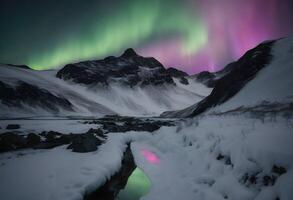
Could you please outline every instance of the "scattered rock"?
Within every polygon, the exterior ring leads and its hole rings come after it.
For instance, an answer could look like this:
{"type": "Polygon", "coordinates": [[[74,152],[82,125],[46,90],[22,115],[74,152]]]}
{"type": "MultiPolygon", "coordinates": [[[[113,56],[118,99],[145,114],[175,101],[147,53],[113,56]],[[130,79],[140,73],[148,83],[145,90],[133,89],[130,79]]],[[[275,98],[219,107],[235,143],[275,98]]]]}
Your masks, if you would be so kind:
{"type": "Polygon", "coordinates": [[[285,167],[273,165],[272,172],[278,174],[280,177],[283,173],[284,175],[287,171],[285,167]]]}
{"type": "Polygon", "coordinates": [[[145,131],[152,132],[159,129],[162,126],[172,126],[175,124],[171,121],[162,121],[150,119],[142,119],[131,117],[123,117],[115,115],[113,116],[107,116],[94,121],[86,122],[84,123],[93,124],[100,124],[102,125],[102,129],[107,132],[117,132],[138,131],[145,131]]]}
{"type": "Polygon", "coordinates": [[[14,150],[21,148],[25,148],[26,146],[26,142],[24,138],[24,137],[12,132],[5,132],[7,133],[0,134],[0,152],[2,152],[14,150]]]}
{"type": "Polygon", "coordinates": [[[27,135],[26,140],[27,145],[30,147],[34,146],[40,143],[41,141],[41,140],[40,136],[34,133],[31,133],[27,135]]]}
{"type": "Polygon", "coordinates": [[[230,156],[224,155],[223,155],[220,153],[217,157],[216,159],[219,160],[223,160],[224,161],[226,165],[232,165],[233,167],[233,164],[232,164],[230,156]]]}
{"type": "Polygon", "coordinates": [[[262,182],[263,180],[263,185],[265,186],[269,186],[270,185],[271,186],[275,184],[277,177],[273,175],[269,176],[270,175],[266,175],[264,176],[262,182]]]}
{"type": "Polygon", "coordinates": [[[8,124],[6,128],[7,129],[11,130],[15,129],[19,129],[20,127],[20,125],[16,124],[8,124]]]}
{"type": "Polygon", "coordinates": [[[179,81],[181,81],[179,82],[185,85],[188,85],[189,84],[188,80],[184,77],[181,77],[179,81]]]}
{"type": "Polygon", "coordinates": [[[246,173],[242,178],[243,183],[247,186],[255,185],[272,186],[275,184],[277,179],[283,174],[287,172],[286,168],[281,166],[273,165],[271,172],[272,173],[266,174],[265,174],[261,171],[251,174],[246,173]]]}
{"type": "Polygon", "coordinates": [[[72,135],[63,134],[58,132],[52,131],[47,132],[49,133],[43,132],[40,135],[44,137],[45,137],[45,141],[42,142],[37,145],[34,146],[35,149],[49,149],[62,145],[69,144],[72,140],[72,135]]]}
{"type": "Polygon", "coordinates": [[[62,134],[58,132],[52,131],[50,131],[43,136],[45,137],[47,142],[55,142],[57,138],[59,138],[62,134]]]}
{"type": "Polygon", "coordinates": [[[107,137],[101,129],[94,129],[92,128],[88,130],[87,133],[88,134],[93,134],[101,138],[106,139],[107,137]]]}
{"type": "Polygon", "coordinates": [[[94,136],[94,134],[87,133],[85,134],[74,135],[73,140],[72,138],[72,143],[66,148],[68,149],[72,149],[73,152],[77,152],[82,153],[95,151],[99,148],[96,147],[104,142],[103,141],[98,139],[98,138],[94,136]]]}

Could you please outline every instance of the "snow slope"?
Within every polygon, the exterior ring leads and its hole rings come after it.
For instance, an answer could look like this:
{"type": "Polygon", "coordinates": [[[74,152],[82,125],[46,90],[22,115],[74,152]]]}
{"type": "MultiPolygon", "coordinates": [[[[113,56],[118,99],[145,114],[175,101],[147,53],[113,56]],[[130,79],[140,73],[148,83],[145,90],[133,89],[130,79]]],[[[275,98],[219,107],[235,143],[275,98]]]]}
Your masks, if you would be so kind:
{"type": "Polygon", "coordinates": [[[8,106],[2,103],[0,106],[1,111],[0,115],[2,118],[13,117],[42,116],[98,116],[102,116],[106,114],[136,115],[157,115],[164,111],[172,109],[180,109],[192,104],[194,101],[198,101],[202,99],[204,95],[208,94],[210,90],[199,83],[191,82],[192,89],[182,87],[181,82],[176,85],[170,84],[166,84],[155,86],[151,85],[143,87],[127,87],[113,82],[106,87],[99,85],[93,85],[87,86],[65,81],[55,77],[57,70],[37,71],[15,67],[2,65],[0,68],[0,81],[12,87],[17,87],[18,81],[22,81],[46,90],[55,95],[67,99],[73,106],[73,112],[59,108],[59,112],[53,113],[39,106],[34,106],[28,105],[25,101],[21,107],[8,106]],[[196,90],[197,86],[201,87],[196,90]]]}
{"type": "MultiPolygon", "coordinates": [[[[235,67],[244,68],[248,66],[243,65],[243,60],[255,65],[256,67],[247,73],[254,74],[253,70],[259,70],[258,65],[265,65],[256,75],[255,77],[248,76],[246,80],[241,80],[241,74],[235,74],[239,80],[235,79],[228,73],[222,78],[226,80],[221,81],[221,89],[219,83],[213,90],[210,95],[200,102],[181,110],[166,112],[160,115],[166,117],[184,117],[193,116],[195,112],[199,113],[209,109],[213,112],[224,112],[237,109],[240,107],[253,107],[264,103],[268,104],[277,103],[288,103],[292,102],[293,90],[291,87],[293,84],[293,62],[292,58],[293,54],[292,47],[293,49],[293,38],[284,38],[274,42],[272,47],[269,53],[271,54],[272,58],[268,64],[262,62],[263,57],[267,56],[265,52],[261,52],[257,49],[263,47],[260,45],[243,56],[242,60],[237,61],[235,67]],[[229,88],[222,88],[223,84],[227,79],[228,75],[230,80],[229,88]],[[230,95],[228,90],[235,91],[235,88],[240,89],[235,95],[229,96],[230,95]],[[225,99],[223,103],[221,99],[225,99]],[[259,61],[253,61],[259,59],[259,61]],[[238,88],[240,84],[240,88],[238,88]]],[[[267,45],[264,42],[263,46],[267,45]]]]}
{"type": "Polygon", "coordinates": [[[290,122],[282,118],[272,121],[268,118],[263,121],[255,118],[248,118],[241,116],[227,116],[223,117],[215,116],[205,116],[200,118],[190,120],[178,128],[163,128],[159,130],[157,134],[147,140],[135,142],[132,147],[137,165],[148,175],[152,183],[152,187],[150,193],[142,199],[146,200],[167,199],[171,200],[180,199],[189,200],[193,199],[208,200],[232,199],[247,200],[253,199],[262,200],[274,200],[278,198],[284,200],[290,200],[293,196],[292,190],[293,170],[293,155],[292,144],[293,140],[292,129],[292,118],[290,122]],[[142,156],[141,149],[147,149],[159,157],[160,162],[155,164],[149,162],[142,156]],[[276,172],[279,167],[283,167],[287,171],[281,175],[276,172]],[[269,177],[275,177],[274,181],[264,182],[269,177]],[[255,177],[255,183],[250,183],[251,177],[255,177]]]}
{"type": "Polygon", "coordinates": [[[273,59],[269,65],[263,69],[258,73],[256,78],[247,83],[245,87],[235,96],[221,106],[220,110],[223,111],[234,109],[241,106],[254,106],[260,104],[264,101],[271,102],[292,102],[293,98],[293,88],[292,90],[293,81],[292,76],[293,78],[293,38],[285,38],[276,42],[272,50],[273,59]]]}

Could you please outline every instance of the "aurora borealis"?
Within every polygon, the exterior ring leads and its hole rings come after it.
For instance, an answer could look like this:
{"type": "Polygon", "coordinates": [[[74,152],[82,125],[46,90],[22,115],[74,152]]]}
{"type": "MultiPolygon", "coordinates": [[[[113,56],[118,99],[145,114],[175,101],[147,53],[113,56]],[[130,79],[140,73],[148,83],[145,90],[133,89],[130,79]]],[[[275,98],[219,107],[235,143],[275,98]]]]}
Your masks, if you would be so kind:
{"type": "Polygon", "coordinates": [[[13,0],[5,0],[1,2],[0,11],[1,39],[0,46],[0,63],[26,64],[35,69],[46,69],[58,67],[68,63],[91,59],[99,59],[109,55],[120,55],[126,48],[133,47],[142,55],[155,57],[167,67],[175,67],[191,74],[205,70],[213,71],[221,69],[226,64],[238,58],[246,51],[262,41],[287,36],[293,32],[291,9],[293,5],[289,0],[147,0],[86,0],[82,1],[66,0],[61,1],[53,0],[25,0],[21,1],[13,0]]]}

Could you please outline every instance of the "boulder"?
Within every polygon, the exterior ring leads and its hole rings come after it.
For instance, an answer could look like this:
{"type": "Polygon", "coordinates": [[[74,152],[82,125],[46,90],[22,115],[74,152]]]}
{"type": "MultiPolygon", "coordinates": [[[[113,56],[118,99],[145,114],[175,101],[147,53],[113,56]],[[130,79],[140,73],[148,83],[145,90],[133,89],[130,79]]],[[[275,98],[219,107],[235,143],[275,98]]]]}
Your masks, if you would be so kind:
{"type": "Polygon", "coordinates": [[[28,147],[32,147],[40,143],[41,141],[41,139],[39,135],[32,133],[31,133],[27,135],[26,142],[28,146],[28,147]]]}
{"type": "Polygon", "coordinates": [[[0,135],[0,152],[2,152],[19,149],[20,148],[25,148],[26,146],[26,142],[23,136],[17,134],[12,132],[7,132],[0,135]]]}
{"type": "Polygon", "coordinates": [[[7,129],[11,130],[14,129],[19,129],[20,127],[20,125],[16,124],[8,124],[6,128],[7,129]]]}
{"type": "Polygon", "coordinates": [[[79,135],[74,135],[73,140],[72,138],[72,143],[66,148],[68,149],[72,149],[73,152],[85,153],[88,152],[96,151],[98,148],[97,146],[103,143],[102,142],[102,141],[98,139],[98,138],[93,135],[95,134],[77,134],[79,135]]]}

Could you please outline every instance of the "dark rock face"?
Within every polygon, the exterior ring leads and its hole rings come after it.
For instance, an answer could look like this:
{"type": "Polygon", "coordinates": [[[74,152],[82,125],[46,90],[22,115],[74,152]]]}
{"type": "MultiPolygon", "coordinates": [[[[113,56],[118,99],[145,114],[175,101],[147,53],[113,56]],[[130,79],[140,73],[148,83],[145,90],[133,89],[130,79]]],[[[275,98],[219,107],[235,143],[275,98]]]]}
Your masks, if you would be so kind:
{"type": "Polygon", "coordinates": [[[213,73],[206,71],[202,71],[204,72],[201,72],[197,75],[196,80],[202,83],[208,87],[214,87],[216,82],[215,83],[215,79],[216,75],[213,73]]]}
{"type": "Polygon", "coordinates": [[[135,49],[130,48],[128,49],[124,50],[126,51],[120,56],[127,59],[135,57],[139,56],[138,55],[134,50],[135,49]]]}
{"type": "Polygon", "coordinates": [[[287,169],[285,167],[281,166],[273,165],[272,170],[270,170],[274,173],[275,173],[280,176],[283,174],[287,173],[287,169]]]}
{"type": "Polygon", "coordinates": [[[281,166],[273,165],[273,166],[270,173],[264,173],[263,171],[259,171],[249,174],[250,173],[245,173],[242,178],[241,182],[245,184],[248,187],[258,186],[262,185],[263,186],[272,186],[276,183],[277,179],[283,174],[288,172],[287,171],[285,167],[281,166]]]}
{"type": "Polygon", "coordinates": [[[168,71],[164,68],[162,64],[155,59],[151,57],[147,58],[137,55],[133,49],[128,49],[119,57],[110,56],[102,60],[87,61],[73,64],[68,64],[58,72],[56,76],[61,79],[73,81],[73,82],[87,85],[94,84],[108,85],[110,81],[111,82],[117,82],[124,85],[132,87],[137,85],[141,86],[152,85],[170,84],[174,84],[173,80],[168,71]]]}
{"type": "Polygon", "coordinates": [[[20,127],[20,125],[16,124],[8,124],[6,128],[7,129],[11,130],[15,129],[19,129],[20,127]]]}
{"type": "Polygon", "coordinates": [[[22,104],[26,104],[31,106],[32,107],[40,107],[47,110],[55,112],[59,111],[58,107],[60,107],[66,110],[72,110],[72,104],[66,99],[55,95],[46,90],[19,80],[18,83],[16,87],[11,87],[11,86],[0,81],[0,99],[2,103],[8,106],[22,107],[22,104]]]}
{"type": "Polygon", "coordinates": [[[188,74],[187,73],[174,68],[169,68],[168,67],[167,72],[173,77],[179,78],[188,76],[188,74]]]}
{"type": "Polygon", "coordinates": [[[21,148],[25,148],[26,147],[26,143],[25,139],[21,136],[13,132],[5,132],[7,133],[0,134],[0,152],[2,152],[14,150],[21,148]]]}
{"type": "Polygon", "coordinates": [[[34,146],[40,143],[41,141],[41,137],[38,135],[33,133],[29,133],[31,134],[28,134],[26,140],[28,141],[26,141],[28,146],[34,146]]]}
{"type": "Polygon", "coordinates": [[[87,122],[85,123],[94,124],[100,124],[102,125],[102,129],[107,133],[108,132],[118,132],[137,131],[142,131],[153,132],[157,130],[162,126],[174,126],[174,123],[170,121],[163,121],[148,119],[142,119],[131,117],[110,116],[106,116],[106,117],[96,120],[87,122]]]}
{"type": "Polygon", "coordinates": [[[181,81],[179,82],[185,85],[188,85],[189,84],[188,80],[184,77],[181,77],[179,81],[181,81]]]}
{"type": "Polygon", "coordinates": [[[211,72],[205,71],[198,73],[200,74],[193,75],[195,76],[197,81],[202,83],[208,87],[211,88],[215,87],[217,83],[222,77],[231,72],[235,63],[233,62],[229,64],[225,67],[225,68],[217,72],[211,72]]]}
{"type": "Polygon", "coordinates": [[[55,131],[43,132],[39,134],[29,133],[26,137],[16,132],[7,132],[0,135],[0,152],[3,152],[17,150],[25,148],[44,149],[50,149],[62,145],[70,144],[67,149],[72,149],[73,152],[79,152],[81,153],[95,151],[99,148],[97,147],[102,144],[107,138],[104,134],[100,129],[90,129],[87,133],[75,134],[63,134],[55,131]],[[43,139],[42,141],[41,136],[43,139]]]}
{"type": "Polygon", "coordinates": [[[197,104],[195,109],[189,117],[195,116],[205,111],[210,108],[223,103],[232,97],[242,89],[245,85],[248,82],[255,77],[258,72],[270,62],[272,57],[271,54],[271,48],[275,41],[266,42],[261,44],[245,53],[238,61],[233,63],[229,68],[231,68],[230,72],[218,80],[211,94],[197,104]]]}
{"type": "Polygon", "coordinates": [[[124,153],[122,161],[120,170],[116,173],[114,175],[95,191],[91,193],[84,196],[84,200],[94,200],[98,199],[103,200],[114,200],[122,188],[123,190],[127,183],[128,178],[134,170],[136,167],[132,153],[130,148],[130,144],[129,143],[126,150],[124,153]]]}
{"type": "Polygon", "coordinates": [[[32,146],[32,148],[37,149],[49,149],[62,145],[68,144],[70,143],[72,139],[71,140],[71,135],[68,135],[53,131],[48,131],[50,132],[43,132],[40,134],[39,135],[43,137],[45,140],[41,142],[36,144],[37,145],[32,146]]]}
{"type": "Polygon", "coordinates": [[[96,147],[104,142],[100,140],[93,134],[87,133],[88,134],[84,134],[74,135],[74,136],[72,140],[72,143],[66,148],[71,149],[72,149],[73,152],[76,152],[83,153],[95,151],[99,148],[96,147]]]}

